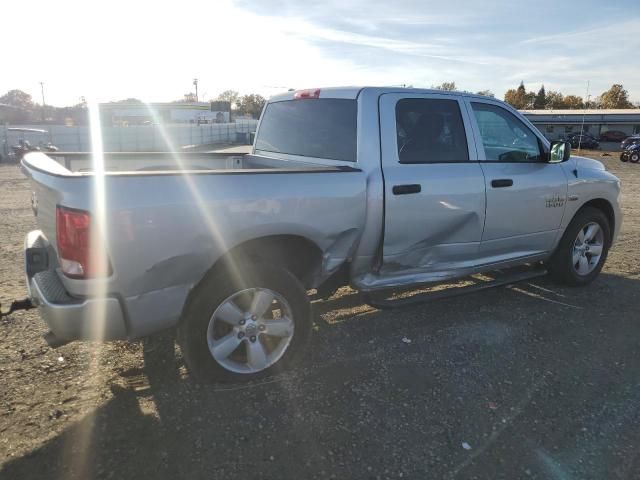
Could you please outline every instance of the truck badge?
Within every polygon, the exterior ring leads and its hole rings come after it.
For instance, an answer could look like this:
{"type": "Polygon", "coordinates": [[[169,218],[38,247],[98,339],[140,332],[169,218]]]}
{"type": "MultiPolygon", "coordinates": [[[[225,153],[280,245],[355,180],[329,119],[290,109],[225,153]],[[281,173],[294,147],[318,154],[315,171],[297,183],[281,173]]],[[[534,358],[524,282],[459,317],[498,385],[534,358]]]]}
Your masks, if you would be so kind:
{"type": "Polygon", "coordinates": [[[565,202],[565,198],[559,195],[559,194],[555,194],[550,196],[545,197],[546,207],[547,208],[556,208],[561,207],[563,206],[565,202]]]}

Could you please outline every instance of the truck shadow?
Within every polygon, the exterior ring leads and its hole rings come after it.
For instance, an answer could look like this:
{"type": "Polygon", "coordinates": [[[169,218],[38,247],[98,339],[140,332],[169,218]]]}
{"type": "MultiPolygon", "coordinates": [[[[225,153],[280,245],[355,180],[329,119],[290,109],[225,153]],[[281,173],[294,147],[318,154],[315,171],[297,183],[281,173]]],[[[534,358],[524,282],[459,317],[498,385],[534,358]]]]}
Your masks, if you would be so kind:
{"type": "MultiPolygon", "coordinates": [[[[537,459],[536,448],[545,444],[544,435],[531,431],[532,422],[543,432],[549,416],[549,431],[560,431],[568,446],[573,445],[572,434],[581,425],[557,420],[577,407],[579,394],[568,391],[569,377],[549,380],[546,374],[560,362],[574,376],[583,376],[609,392],[628,392],[631,379],[627,374],[593,380],[593,372],[623,359],[634,372],[640,367],[640,359],[634,354],[640,332],[630,327],[637,308],[638,280],[605,274],[591,287],[584,289],[557,288],[547,278],[433,303],[385,313],[362,305],[362,298],[352,290],[315,304],[317,332],[309,353],[297,370],[247,385],[199,385],[189,380],[170,331],[152,338],[143,345],[144,368],[127,370],[111,387],[113,398],[31,453],[6,463],[0,472],[2,479],[53,478],[257,478],[368,477],[367,465],[382,474],[385,467],[395,472],[410,467],[423,478],[429,471],[437,479],[456,471],[451,465],[466,466],[467,453],[459,448],[461,438],[473,438],[475,430],[491,432],[492,421],[511,416],[497,417],[479,399],[499,397],[508,413],[518,407],[518,421],[527,439],[508,453],[497,451],[502,463],[489,461],[481,477],[513,467],[511,479],[520,476],[524,465],[544,478],[547,472],[537,459]],[[563,389],[567,398],[557,399],[540,392],[563,389]],[[588,351],[573,350],[572,342],[587,342],[588,351]],[[610,329],[610,338],[602,337],[603,316],[610,329]],[[530,398],[537,398],[537,406],[528,412],[530,398]],[[547,404],[552,414],[545,415],[541,404],[547,404]],[[593,343],[584,332],[600,336],[593,343]],[[424,456],[425,449],[434,451],[433,456],[424,456]],[[460,376],[461,369],[473,374],[460,376]],[[517,348],[527,349],[523,357],[517,348]]],[[[611,418],[598,419],[604,425],[633,424],[630,400],[621,393],[611,418]]],[[[614,455],[589,451],[601,455],[595,467],[605,473],[617,464],[615,443],[621,432],[615,429],[605,439],[614,455]]],[[[585,392],[592,404],[586,414],[605,411],[597,399],[598,388],[585,392]]],[[[573,471],[574,463],[558,466],[573,471]]],[[[618,441],[631,444],[627,435],[618,441]]],[[[494,455],[488,445],[486,455],[494,455]]]]}

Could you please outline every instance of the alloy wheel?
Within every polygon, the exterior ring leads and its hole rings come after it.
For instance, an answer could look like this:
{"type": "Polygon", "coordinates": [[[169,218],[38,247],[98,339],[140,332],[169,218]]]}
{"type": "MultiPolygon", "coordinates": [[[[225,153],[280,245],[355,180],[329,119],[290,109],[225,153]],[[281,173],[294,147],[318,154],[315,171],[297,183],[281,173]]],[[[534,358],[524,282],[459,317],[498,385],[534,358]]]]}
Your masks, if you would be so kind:
{"type": "Polygon", "coordinates": [[[589,274],[597,267],[603,252],[604,246],[604,234],[603,230],[598,223],[591,222],[581,228],[573,244],[572,258],[572,262],[574,269],[578,275],[585,276],[589,274]]]}
{"type": "Polygon", "coordinates": [[[290,305],[281,295],[267,288],[251,288],[239,291],[228,297],[217,307],[210,319],[207,330],[207,341],[211,355],[224,369],[236,373],[255,373],[266,369],[275,364],[284,355],[292,340],[294,332],[294,322],[290,305]]]}

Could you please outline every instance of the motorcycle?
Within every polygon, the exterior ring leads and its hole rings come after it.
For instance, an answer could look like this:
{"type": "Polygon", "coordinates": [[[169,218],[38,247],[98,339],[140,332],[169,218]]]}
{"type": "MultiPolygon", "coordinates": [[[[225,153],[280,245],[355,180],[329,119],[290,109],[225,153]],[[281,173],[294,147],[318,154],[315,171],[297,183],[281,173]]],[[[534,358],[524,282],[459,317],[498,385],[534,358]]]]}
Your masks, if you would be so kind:
{"type": "Polygon", "coordinates": [[[621,153],[620,160],[623,162],[639,163],[640,159],[640,143],[635,143],[630,145],[621,153]]]}

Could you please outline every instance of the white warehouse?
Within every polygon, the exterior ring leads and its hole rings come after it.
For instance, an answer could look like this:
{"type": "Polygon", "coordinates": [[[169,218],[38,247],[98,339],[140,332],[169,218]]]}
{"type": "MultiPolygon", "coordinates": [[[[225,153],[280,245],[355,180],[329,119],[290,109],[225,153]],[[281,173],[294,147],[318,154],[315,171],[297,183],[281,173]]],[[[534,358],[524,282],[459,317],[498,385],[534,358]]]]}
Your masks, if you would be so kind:
{"type": "Polygon", "coordinates": [[[165,124],[182,124],[186,123],[197,124],[230,123],[230,102],[216,101],[216,102],[155,103],[104,103],[99,105],[103,125],[118,126],[165,124]]]}

